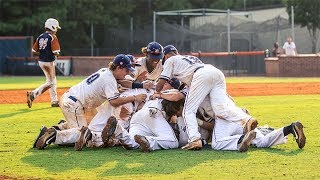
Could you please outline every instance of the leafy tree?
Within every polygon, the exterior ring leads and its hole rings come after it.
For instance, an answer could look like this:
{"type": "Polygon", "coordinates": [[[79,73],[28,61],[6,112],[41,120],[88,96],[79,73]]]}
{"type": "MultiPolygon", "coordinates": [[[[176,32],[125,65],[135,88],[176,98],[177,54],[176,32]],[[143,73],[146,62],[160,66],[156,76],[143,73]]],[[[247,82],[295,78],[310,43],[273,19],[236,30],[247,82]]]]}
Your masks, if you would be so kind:
{"type": "Polygon", "coordinates": [[[307,27],[308,30],[311,38],[312,46],[312,53],[316,53],[317,47],[317,41],[319,37],[320,21],[320,15],[319,11],[320,7],[320,1],[318,0],[285,0],[286,5],[287,7],[287,11],[291,20],[291,6],[293,6],[294,10],[294,19],[295,23],[300,24],[302,28],[303,27],[307,27]]]}

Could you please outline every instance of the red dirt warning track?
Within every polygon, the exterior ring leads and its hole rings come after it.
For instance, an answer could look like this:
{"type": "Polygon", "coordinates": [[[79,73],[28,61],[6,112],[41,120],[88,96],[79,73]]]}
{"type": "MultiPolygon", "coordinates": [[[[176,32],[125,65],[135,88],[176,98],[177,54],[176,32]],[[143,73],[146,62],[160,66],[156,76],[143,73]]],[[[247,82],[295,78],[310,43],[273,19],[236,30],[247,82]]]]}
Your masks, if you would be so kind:
{"type": "MultiPolygon", "coordinates": [[[[281,95],[288,95],[311,94],[320,94],[320,82],[312,82],[308,83],[265,83],[247,84],[241,83],[237,84],[233,83],[231,84],[227,84],[227,90],[230,95],[235,97],[240,96],[258,96],[281,95]]],[[[0,90],[0,104],[26,103],[26,90],[0,90]]],[[[50,102],[49,92],[48,91],[42,95],[35,100],[35,102],[50,102]]],[[[58,93],[59,97],[68,89],[58,89],[58,93]]]]}

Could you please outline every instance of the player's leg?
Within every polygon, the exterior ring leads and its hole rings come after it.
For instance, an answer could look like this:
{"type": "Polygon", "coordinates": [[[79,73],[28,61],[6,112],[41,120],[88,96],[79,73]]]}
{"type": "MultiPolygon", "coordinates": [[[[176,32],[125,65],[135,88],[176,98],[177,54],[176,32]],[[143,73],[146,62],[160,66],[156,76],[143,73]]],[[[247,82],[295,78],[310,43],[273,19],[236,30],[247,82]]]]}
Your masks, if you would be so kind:
{"type": "Polygon", "coordinates": [[[34,96],[34,100],[35,99],[50,88],[53,85],[51,80],[50,79],[52,71],[51,72],[52,68],[52,62],[45,62],[39,61],[39,65],[42,70],[43,71],[46,78],[46,82],[45,83],[41,85],[33,91],[32,91],[34,96]]]}
{"type": "Polygon", "coordinates": [[[66,93],[61,97],[61,105],[60,107],[64,116],[67,122],[57,125],[60,130],[72,128],[80,128],[83,126],[87,126],[87,123],[85,113],[82,105],[79,101],[74,98],[70,98],[70,94],[66,93]]]}
{"type": "Polygon", "coordinates": [[[284,128],[281,128],[274,130],[269,133],[265,135],[263,135],[263,134],[259,128],[257,128],[254,130],[257,134],[256,137],[257,138],[252,141],[252,144],[259,148],[269,147],[274,146],[279,144],[283,144],[287,142],[288,139],[287,136],[284,136],[283,129],[284,128]]]}
{"type": "Polygon", "coordinates": [[[210,94],[210,99],[212,108],[214,111],[216,116],[227,121],[234,122],[242,121],[242,125],[243,125],[245,131],[247,132],[255,128],[258,124],[256,120],[242,110],[242,108],[236,106],[236,105],[231,98],[227,95],[225,78],[223,74],[220,70],[217,69],[213,72],[215,72],[215,79],[214,86],[211,91],[210,94]]]}
{"type": "Polygon", "coordinates": [[[212,73],[209,68],[202,68],[202,69],[196,72],[193,77],[190,88],[189,92],[186,98],[182,115],[185,121],[187,132],[188,133],[190,146],[185,146],[181,148],[186,149],[201,149],[201,139],[200,141],[201,136],[198,130],[198,125],[196,117],[196,113],[200,104],[201,104],[204,99],[209,93],[212,88],[213,84],[213,80],[212,73]],[[197,147],[193,148],[191,147],[191,143],[193,142],[197,142],[197,147]]]}
{"type": "Polygon", "coordinates": [[[252,141],[256,136],[256,133],[253,131],[251,131],[245,135],[241,133],[243,129],[240,123],[231,122],[223,120],[220,118],[216,118],[215,123],[215,125],[212,136],[212,148],[216,150],[238,150],[242,152],[243,152],[247,151],[252,141]]]}
{"type": "Polygon", "coordinates": [[[49,90],[51,99],[51,106],[54,107],[58,107],[59,105],[59,103],[57,93],[57,81],[56,77],[55,62],[53,61],[49,67],[50,67],[48,77],[46,77],[50,84],[52,84],[52,85],[49,90]]]}
{"type": "Polygon", "coordinates": [[[149,127],[151,130],[153,135],[149,136],[145,136],[146,140],[148,141],[150,150],[165,149],[171,149],[178,148],[179,143],[173,130],[169,124],[164,118],[160,112],[159,111],[159,115],[152,119],[151,124],[150,122],[149,127]]]}

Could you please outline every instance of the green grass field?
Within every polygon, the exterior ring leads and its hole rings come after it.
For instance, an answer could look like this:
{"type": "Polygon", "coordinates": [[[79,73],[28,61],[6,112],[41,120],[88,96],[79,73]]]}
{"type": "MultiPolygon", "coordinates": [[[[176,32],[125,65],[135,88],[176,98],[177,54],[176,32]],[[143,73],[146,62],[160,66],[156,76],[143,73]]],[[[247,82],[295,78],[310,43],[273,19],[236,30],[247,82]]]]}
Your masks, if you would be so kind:
{"type": "MultiPolygon", "coordinates": [[[[320,153],[319,132],[319,113],[320,95],[296,95],[293,96],[235,97],[236,102],[239,106],[248,108],[253,116],[259,120],[260,125],[268,124],[274,127],[280,127],[289,124],[293,121],[298,119],[304,124],[307,141],[305,148],[300,151],[291,134],[288,143],[270,148],[260,149],[253,148],[245,153],[226,151],[217,151],[206,149],[200,151],[162,150],[149,153],[143,153],[138,150],[125,150],[120,147],[104,149],[100,148],[92,149],[86,148],[81,152],[74,151],[72,147],[63,147],[51,145],[44,150],[31,149],[33,141],[42,125],[55,125],[63,116],[59,108],[51,108],[49,103],[35,103],[32,109],[28,109],[25,104],[0,104],[0,163],[0,174],[14,178],[25,179],[118,179],[122,178],[127,179],[187,179],[202,179],[206,178],[215,179],[306,179],[320,179],[319,162],[320,153]]],[[[1,90],[5,86],[2,82],[6,82],[14,89],[22,88],[23,86],[14,87],[16,83],[23,82],[20,76],[18,81],[12,82],[6,78],[0,78],[1,90]]],[[[59,78],[59,82],[67,86],[82,79],[59,78]]],[[[240,78],[244,81],[251,81],[254,79],[240,78]]],[[[287,81],[296,82],[295,78],[287,81]]],[[[234,82],[240,79],[232,78],[234,82]]],[[[26,81],[31,79],[25,77],[26,81]]]]}
{"type": "MultiPolygon", "coordinates": [[[[11,76],[9,77],[0,77],[0,90],[24,89],[31,89],[36,88],[45,81],[45,77],[43,76],[37,76],[23,77],[11,76]]],[[[320,82],[320,78],[287,78],[281,77],[283,78],[267,77],[227,77],[226,79],[227,83],[283,83],[292,82],[320,82]]],[[[86,77],[70,77],[58,76],[57,79],[58,84],[57,88],[66,88],[76,84],[83,80],[86,77]]]]}

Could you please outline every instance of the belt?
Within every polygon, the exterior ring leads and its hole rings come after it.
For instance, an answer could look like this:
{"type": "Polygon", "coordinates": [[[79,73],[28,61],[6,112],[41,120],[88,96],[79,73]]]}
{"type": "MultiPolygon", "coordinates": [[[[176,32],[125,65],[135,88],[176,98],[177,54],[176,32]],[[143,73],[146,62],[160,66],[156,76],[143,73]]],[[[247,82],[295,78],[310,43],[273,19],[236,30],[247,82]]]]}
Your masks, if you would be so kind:
{"type": "Polygon", "coordinates": [[[200,69],[204,67],[205,66],[201,66],[197,67],[194,71],[194,73],[200,69]]]}
{"type": "Polygon", "coordinates": [[[77,99],[75,97],[71,96],[67,97],[75,102],[77,102],[77,99]]]}

